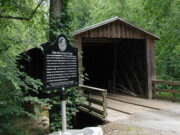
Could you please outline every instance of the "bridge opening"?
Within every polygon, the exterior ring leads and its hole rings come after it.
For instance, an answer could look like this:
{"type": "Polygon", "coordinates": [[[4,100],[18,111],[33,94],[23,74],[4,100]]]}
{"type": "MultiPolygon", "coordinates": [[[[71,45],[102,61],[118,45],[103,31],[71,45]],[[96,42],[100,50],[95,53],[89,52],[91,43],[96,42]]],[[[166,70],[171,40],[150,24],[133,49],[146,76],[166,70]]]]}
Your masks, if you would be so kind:
{"type": "Polygon", "coordinates": [[[101,39],[89,39],[82,40],[83,60],[83,66],[86,70],[83,72],[88,74],[88,80],[85,80],[83,84],[87,85],[100,88],[108,89],[108,92],[120,92],[127,93],[133,95],[145,96],[147,93],[147,77],[146,54],[146,44],[145,40],[141,39],[101,39]]]}

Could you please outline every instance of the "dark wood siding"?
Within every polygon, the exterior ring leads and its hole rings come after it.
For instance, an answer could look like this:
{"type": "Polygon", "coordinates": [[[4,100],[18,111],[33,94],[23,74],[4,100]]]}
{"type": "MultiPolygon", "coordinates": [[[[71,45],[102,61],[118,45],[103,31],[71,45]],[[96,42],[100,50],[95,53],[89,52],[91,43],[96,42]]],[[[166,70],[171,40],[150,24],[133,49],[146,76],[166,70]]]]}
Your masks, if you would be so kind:
{"type": "MultiPolygon", "coordinates": [[[[157,40],[158,38],[149,34],[148,32],[144,32],[143,30],[122,21],[118,20],[93,28],[94,27],[90,28],[84,32],[79,33],[73,36],[76,40],[76,44],[77,44],[80,56],[79,59],[79,66],[81,70],[83,66],[82,55],[82,45],[87,45],[87,44],[95,46],[99,46],[101,44],[108,44],[113,46],[116,44],[120,47],[123,45],[121,44],[117,44],[117,42],[121,41],[125,41],[125,42],[122,43],[124,44],[130,42],[128,45],[127,51],[129,52],[127,59],[129,62],[128,58],[131,53],[131,50],[137,50],[132,52],[144,51],[143,52],[145,53],[141,53],[141,56],[138,54],[132,61],[132,64],[130,61],[127,65],[125,65],[129,67],[128,71],[132,71],[133,60],[134,61],[137,61],[134,71],[135,70],[139,76],[139,78],[143,78],[143,80],[139,79],[136,79],[136,81],[132,81],[132,84],[128,84],[129,86],[134,85],[136,84],[134,83],[142,84],[143,89],[141,91],[137,84],[136,88],[141,95],[146,95],[146,97],[151,98],[152,98],[152,79],[155,80],[156,78],[156,72],[155,55],[155,51],[154,40],[157,40]],[[132,40],[136,41],[137,40],[147,41],[143,43],[144,47],[145,48],[140,48],[132,42],[131,43],[132,40]],[[141,74],[145,76],[144,79],[141,75],[141,74]],[[139,70],[143,73],[140,73],[140,75],[138,70],[139,70]],[[140,58],[138,59],[136,60],[136,57],[138,57],[140,58]],[[124,40],[129,40],[128,42],[124,40]],[[141,57],[142,57],[142,61],[140,57],[141,57]]],[[[128,74],[132,80],[132,78],[127,71],[124,75],[122,70],[122,75],[127,76],[128,74]]],[[[114,75],[116,74],[116,69],[113,69],[114,75]]],[[[131,80],[128,78],[123,78],[127,80],[125,81],[131,80]]],[[[121,52],[122,54],[123,52],[123,48],[121,48],[121,52]]],[[[80,84],[83,84],[83,81],[80,81],[80,84]]],[[[114,63],[116,60],[116,58],[114,58],[114,63]]],[[[133,75],[137,78],[135,74],[131,74],[133,75]]],[[[83,73],[83,70],[79,72],[83,73]]],[[[116,54],[114,52],[114,51],[112,53],[116,54]]],[[[115,75],[114,78],[116,78],[115,75]]],[[[112,80],[115,81],[115,79],[112,80]]]]}
{"type": "Polygon", "coordinates": [[[124,23],[117,21],[114,22],[110,23],[99,27],[82,33],[80,35],[81,37],[85,37],[94,38],[92,37],[101,38],[118,38],[135,39],[144,39],[146,38],[144,34],[132,27],[124,23]]]}

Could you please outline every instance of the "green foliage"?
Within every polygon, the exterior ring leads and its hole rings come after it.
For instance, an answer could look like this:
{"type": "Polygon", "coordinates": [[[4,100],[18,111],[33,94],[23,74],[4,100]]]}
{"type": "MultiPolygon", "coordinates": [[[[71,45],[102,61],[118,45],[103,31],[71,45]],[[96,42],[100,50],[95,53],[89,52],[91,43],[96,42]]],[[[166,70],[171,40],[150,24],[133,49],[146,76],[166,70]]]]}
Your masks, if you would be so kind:
{"type": "MultiPolygon", "coordinates": [[[[66,94],[67,92],[66,108],[67,114],[66,112],[67,118],[67,126],[68,128],[72,128],[72,120],[73,116],[75,116],[78,111],[77,108],[81,103],[85,101],[84,97],[79,93],[79,88],[77,87],[71,87],[73,88],[68,88],[66,94]]],[[[58,90],[53,90],[53,95],[50,100],[50,104],[54,105],[53,106],[53,107],[50,111],[51,129],[51,131],[56,131],[61,130],[61,107],[60,101],[59,92],[58,90]]],[[[52,95],[52,91],[48,91],[51,93],[52,95]]]]}
{"type": "Polygon", "coordinates": [[[71,40],[72,38],[73,37],[69,36],[72,31],[72,21],[73,15],[72,11],[68,9],[68,6],[69,0],[65,0],[67,1],[63,1],[63,6],[61,14],[57,13],[58,12],[53,13],[52,11],[52,15],[57,18],[55,19],[50,19],[51,21],[50,20],[50,25],[49,29],[50,35],[49,41],[52,42],[56,39],[56,37],[60,35],[60,34],[64,34],[65,35],[71,40]]]}
{"type": "Polygon", "coordinates": [[[74,26],[74,30],[76,30],[84,27],[90,25],[94,24],[99,22],[110,18],[116,16],[125,17],[123,18],[128,18],[128,12],[129,8],[126,2],[126,0],[88,0],[73,0],[69,3],[69,7],[74,13],[74,18],[73,22],[74,26]]]}
{"type": "Polygon", "coordinates": [[[74,16],[74,23],[77,24],[74,28],[76,30],[84,27],[88,25],[91,25],[110,18],[116,16],[122,17],[128,21],[133,23],[161,37],[161,39],[156,42],[156,52],[157,74],[157,78],[167,80],[180,80],[180,39],[180,0],[145,0],[147,1],[141,0],[97,0],[90,0],[92,1],[86,0],[72,0],[69,8],[76,13],[74,16]]]}
{"type": "MultiPolygon", "coordinates": [[[[37,46],[41,43],[46,41],[46,32],[44,29],[48,26],[41,20],[48,21],[45,18],[46,14],[41,14],[46,12],[47,8],[44,4],[37,12],[33,19],[29,21],[24,21],[8,19],[0,19],[0,130],[1,134],[16,135],[25,134],[24,130],[23,125],[15,123],[16,121],[25,115],[35,118],[35,115],[25,110],[22,105],[27,102],[39,104],[43,105],[47,105],[47,102],[44,100],[38,99],[27,94],[31,91],[38,93],[38,90],[40,90],[42,84],[40,80],[36,80],[30,77],[26,74],[18,70],[17,66],[17,62],[19,54],[25,51],[30,48],[37,46]]],[[[17,0],[12,0],[8,1],[0,0],[0,4],[1,8],[0,10],[0,14],[8,16],[18,16],[27,17],[34,9],[38,2],[33,0],[25,1],[21,0],[15,1],[17,0]]],[[[36,111],[38,113],[37,108],[36,111]]]]}
{"type": "MultiPolygon", "coordinates": [[[[36,47],[40,47],[39,45],[47,41],[49,35],[49,31],[48,16],[49,4],[46,2],[44,2],[30,21],[26,21],[10,19],[0,19],[0,79],[0,121],[0,133],[11,135],[22,134],[28,134],[28,131],[24,131],[23,124],[15,124],[14,122],[20,119],[23,115],[27,115],[34,118],[39,115],[39,109],[37,105],[47,106],[48,104],[51,108],[50,113],[51,130],[56,131],[61,129],[61,118],[60,101],[59,94],[56,90],[46,91],[49,95],[49,99],[39,99],[38,97],[34,97],[28,94],[31,92],[38,93],[41,89],[42,83],[40,80],[34,79],[24,73],[19,71],[17,67],[17,60],[22,57],[18,55],[30,48],[36,47]],[[25,103],[29,103],[34,104],[34,111],[36,115],[32,114],[32,112],[28,112],[21,106],[25,103]]],[[[7,16],[28,17],[34,9],[39,2],[35,0],[30,0],[25,2],[22,0],[14,1],[16,0],[4,1],[0,0],[0,4],[2,7],[0,13],[7,16]]],[[[72,39],[72,36],[68,36],[71,31],[72,27],[72,18],[71,11],[66,9],[69,1],[64,1],[63,12],[59,17],[59,20],[54,20],[54,25],[57,29],[52,33],[55,35],[63,34],[67,35],[69,39],[72,39]],[[60,23],[57,26],[57,22],[62,22],[60,23]]],[[[67,102],[67,115],[68,127],[72,128],[71,122],[72,118],[78,110],[76,108],[84,98],[78,94],[78,88],[71,88],[67,90],[68,97],[67,102]]]]}
{"type": "Polygon", "coordinates": [[[73,30],[76,30],[81,28],[85,26],[87,22],[91,21],[90,20],[90,16],[91,4],[90,6],[91,0],[71,0],[68,4],[68,10],[71,11],[73,21],[71,22],[73,27],[72,26],[73,30]]]}

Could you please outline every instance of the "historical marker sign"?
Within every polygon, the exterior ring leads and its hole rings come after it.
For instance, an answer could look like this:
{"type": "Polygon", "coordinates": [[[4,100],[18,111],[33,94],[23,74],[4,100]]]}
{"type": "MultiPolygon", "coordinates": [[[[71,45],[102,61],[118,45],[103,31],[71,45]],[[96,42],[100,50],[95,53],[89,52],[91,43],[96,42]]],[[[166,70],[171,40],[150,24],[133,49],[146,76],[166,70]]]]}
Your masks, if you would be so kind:
{"type": "Polygon", "coordinates": [[[61,35],[56,39],[56,41],[53,45],[45,46],[44,49],[45,54],[44,63],[45,63],[44,68],[45,66],[44,73],[44,89],[58,89],[64,87],[68,87],[77,86],[79,82],[78,75],[78,53],[77,48],[73,48],[69,43],[69,42],[66,37],[67,36],[61,35]]]}

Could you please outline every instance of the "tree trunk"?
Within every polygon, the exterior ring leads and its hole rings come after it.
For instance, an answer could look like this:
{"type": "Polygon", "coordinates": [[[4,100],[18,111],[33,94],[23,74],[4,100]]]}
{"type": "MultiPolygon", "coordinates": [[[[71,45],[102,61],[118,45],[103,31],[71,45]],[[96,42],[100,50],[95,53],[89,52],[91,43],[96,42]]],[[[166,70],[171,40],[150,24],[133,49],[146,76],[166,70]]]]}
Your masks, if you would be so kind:
{"type": "Polygon", "coordinates": [[[49,37],[49,41],[54,41],[56,38],[56,34],[54,34],[60,30],[60,24],[61,20],[60,17],[62,12],[63,4],[63,0],[50,0],[50,11],[49,9],[50,17],[50,26],[49,37]]]}

